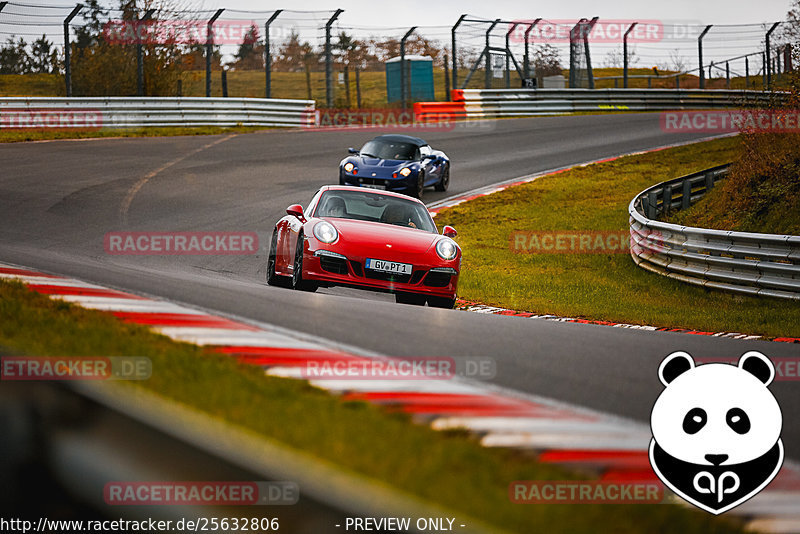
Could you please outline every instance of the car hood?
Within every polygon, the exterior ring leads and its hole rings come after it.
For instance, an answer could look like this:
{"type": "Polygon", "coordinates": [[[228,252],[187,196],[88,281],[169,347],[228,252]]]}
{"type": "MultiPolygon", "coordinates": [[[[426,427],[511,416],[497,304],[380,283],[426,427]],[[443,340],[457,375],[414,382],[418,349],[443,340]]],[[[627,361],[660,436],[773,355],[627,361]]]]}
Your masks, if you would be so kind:
{"type": "Polygon", "coordinates": [[[441,238],[438,234],[426,232],[421,230],[382,223],[333,218],[324,219],[335,226],[340,236],[338,244],[356,247],[365,255],[380,253],[385,255],[390,252],[392,257],[396,254],[423,254],[430,250],[437,240],[441,238]]]}
{"type": "Polygon", "coordinates": [[[398,160],[359,156],[357,160],[358,165],[363,168],[390,168],[392,169],[397,168],[414,163],[414,161],[408,160],[398,160]]]}

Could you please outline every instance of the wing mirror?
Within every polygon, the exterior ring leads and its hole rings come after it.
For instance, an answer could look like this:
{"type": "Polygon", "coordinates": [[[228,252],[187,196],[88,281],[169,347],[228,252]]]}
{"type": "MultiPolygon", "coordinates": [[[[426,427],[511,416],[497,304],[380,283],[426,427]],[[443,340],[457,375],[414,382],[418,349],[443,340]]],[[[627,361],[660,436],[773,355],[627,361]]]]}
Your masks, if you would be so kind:
{"type": "Polygon", "coordinates": [[[442,235],[449,238],[453,238],[457,237],[458,233],[454,228],[448,225],[444,227],[442,231],[442,235]]]}
{"type": "Polygon", "coordinates": [[[298,204],[294,204],[286,208],[286,213],[295,217],[302,222],[306,222],[304,215],[302,206],[298,204]]]}
{"type": "Polygon", "coordinates": [[[359,151],[354,148],[350,147],[349,149],[348,147],[348,153],[351,154],[359,154],[359,151]]]}

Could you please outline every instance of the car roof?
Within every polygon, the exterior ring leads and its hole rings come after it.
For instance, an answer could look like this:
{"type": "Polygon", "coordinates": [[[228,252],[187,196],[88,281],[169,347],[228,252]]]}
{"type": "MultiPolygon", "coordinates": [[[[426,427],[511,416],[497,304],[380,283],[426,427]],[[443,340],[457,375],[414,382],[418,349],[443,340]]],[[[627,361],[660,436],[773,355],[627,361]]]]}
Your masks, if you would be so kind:
{"type": "Polygon", "coordinates": [[[416,202],[424,205],[424,202],[404,194],[387,191],[378,190],[354,186],[331,185],[327,185],[320,188],[320,192],[329,191],[351,191],[364,193],[365,192],[395,197],[410,201],[416,202]]]}
{"type": "Polygon", "coordinates": [[[403,142],[408,143],[414,145],[418,147],[424,146],[428,144],[426,141],[420,138],[406,135],[398,134],[387,134],[385,135],[377,136],[372,140],[383,140],[393,142],[403,142]]]}

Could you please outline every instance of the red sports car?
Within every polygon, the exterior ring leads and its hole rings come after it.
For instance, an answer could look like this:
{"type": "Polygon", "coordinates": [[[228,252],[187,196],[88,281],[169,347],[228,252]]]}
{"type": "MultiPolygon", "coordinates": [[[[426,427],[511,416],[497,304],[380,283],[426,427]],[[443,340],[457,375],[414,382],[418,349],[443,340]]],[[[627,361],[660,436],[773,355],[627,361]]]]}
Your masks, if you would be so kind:
{"type": "Polygon", "coordinates": [[[457,234],[453,227],[445,226],[441,236],[424,204],[420,201],[401,194],[347,186],[325,186],[316,193],[305,211],[300,205],[290,205],[285,216],[276,224],[272,237],[267,266],[267,282],[271,285],[281,285],[312,292],[319,287],[348,286],[395,293],[397,302],[446,308],[454,307],[462,252],[453,239],[457,234]]]}

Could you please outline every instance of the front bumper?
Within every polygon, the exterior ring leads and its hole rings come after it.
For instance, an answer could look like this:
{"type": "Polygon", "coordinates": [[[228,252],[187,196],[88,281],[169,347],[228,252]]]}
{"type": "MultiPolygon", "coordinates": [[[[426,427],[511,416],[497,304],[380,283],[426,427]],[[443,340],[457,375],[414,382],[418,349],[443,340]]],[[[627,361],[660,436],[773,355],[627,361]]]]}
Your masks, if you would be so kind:
{"type": "Polygon", "coordinates": [[[342,178],[343,185],[347,185],[361,187],[373,185],[383,187],[388,191],[404,193],[403,192],[416,190],[417,176],[414,172],[407,177],[400,177],[396,178],[386,177],[378,177],[353,175],[342,172],[342,178]]]}
{"type": "Polygon", "coordinates": [[[338,285],[356,287],[379,291],[415,293],[424,295],[454,298],[456,294],[459,272],[458,259],[451,262],[425,263],[414,263],[411,275],[388,274],[365,268],[366,256],[344,256],[325,249],[311,250],[306,246],[304,250],[303,267],[303,279],[316,281],[328,285],[338,285]]]}

